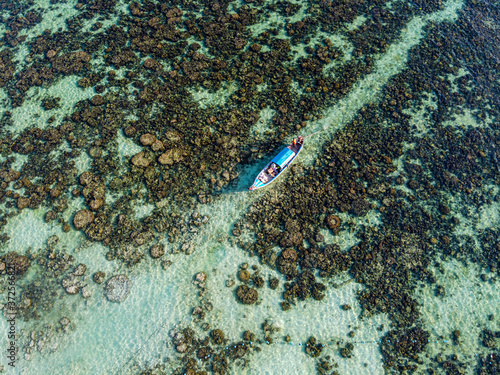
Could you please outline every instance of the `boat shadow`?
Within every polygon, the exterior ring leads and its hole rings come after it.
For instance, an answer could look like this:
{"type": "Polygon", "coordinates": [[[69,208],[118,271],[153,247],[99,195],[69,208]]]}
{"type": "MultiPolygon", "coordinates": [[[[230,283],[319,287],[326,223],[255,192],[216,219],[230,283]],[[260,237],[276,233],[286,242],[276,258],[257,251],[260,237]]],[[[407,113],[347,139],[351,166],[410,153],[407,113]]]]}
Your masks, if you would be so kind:
{"type": "Polygon", "coordinates": [[[249,192],[249,188],[258,174],[265,165],[263,162],[250,166],[244,167],[238,171],[238,176],[233,180],[223,187],[217,192],[214,194],[221,195],[227,195],[236,193],[249,192]]]}
{"type": "Polygon", "coordinates": [[[236,182],[237,183],[233,184],[237,186],[231,186],[232,182],[228,184],[230,185],[223,188],[219,191],[214,194],[217,195],[229,195],[237,193],[248,192],[248,193],[253,192],[248,190],[248,188],[251,184],[247,186],[240,186],[240,183],[236,182]]]}
{"type": "MultiPolygon", "coordinates": [[[[255,194],[265,192],[270,190],[268,189],[262,188],[251,191],[249,189],[253,182],[253,179],[251,182],[245,181],[241,181],[237,178],[232,181],[227,185],[220,190],[214,193],[214,195],[223,195],[225,196],[237,193],[243,193],[243,192],[255,194]]],[[[281,181],[277,181],[272,185],[276,186],[281,181]]]]}
{"type": "Polygon", "coordinates": [[[241,168],[239,171],[238,177],[231,181],[225,186],[215,193],[217,195],[227,195],[237,193],[246,192],[251,192],[255,194],[256,190],[250,191],[248,188],[254,183],[256,176],[270,163],[265,161],[268,157],[269,159],[273,153],[270,153],[261,159],[256,161],[251,165],[247,165],[241,168]]]}

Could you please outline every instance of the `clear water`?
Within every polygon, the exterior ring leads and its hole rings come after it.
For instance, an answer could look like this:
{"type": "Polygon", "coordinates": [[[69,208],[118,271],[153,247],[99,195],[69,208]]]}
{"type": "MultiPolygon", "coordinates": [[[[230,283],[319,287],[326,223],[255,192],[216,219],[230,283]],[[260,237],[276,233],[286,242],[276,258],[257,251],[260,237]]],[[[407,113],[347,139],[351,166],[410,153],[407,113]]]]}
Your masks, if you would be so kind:
{"type": "MultiPolygon", "coordinates": [[[[282,290],[259,289],[259,304],[250,306],[236,303],[234,287],[227,287],[228,281],[235,280],[240,264],[259,265],[263,278],[278,277],[281,288],[286,279],[276,269],[260,265],[257,257],[251,257],[235,243],[232,230],[254,204],[274,194],[278,198],[279,186],[249,194],[246,190],[267,160],[262,154],[259,159],[236,166],[237,180],[206,204],[182,211],[187,218],[195,211],[210,220],[195,233],[187,233],[184,238],[193,246],[191,255],[179,251],[180,243],[171,244],[166,233],[159,233],[155,240],[166,247],[165,259],[173,263],[165,267],[147,255],[150,243],[138,247],[147,254],[140,264],[128,269],[121,261],[106,259],[107,248],[100,243],[88,241],[82,231],[63,232],[61,223],[43,221],[48,207],[18,211],[15,207],[2,207],[2,215],[14,212],[2,230],[10,239],[1,244],[0,255],[14,251],[20,254],[30,252],[46,258],[47,241],[54,235],[60,239],[55,248],[75,257],[74,265],[82,263],[88,267],[83,280],[91,292],[91,297],[66,295],[62,287],[56,287],[57,298],[52,309],[39,311],[39,320],[16,321],[18,350],[16,368],[9,367],[4,353],[0,359],[4,373],[12,374],[133,374],[162,363],[169,374],[181,364],[169,334],[178,327],[191,327],[200,333],[199,324],[193,322],[192,310],[203,301],[212,303],[213,308],[204,319],[213,328],[221,328],[230,341],[239,341],[243,331],[250,330],[263,339],[261,324],[266,320],[278,329],[272,334],[273,343],[260,345],[262,350],[251,354],[245,367],[233,366],[228,373],[249,374],[312,374],[317,372],[317,359],[304,354],[304,345],[311,335],[325,345],[321,357],[329,356],[339,374],[386,374],[380,343],[393,323],[387,313],[365,315],[357,297],[366,287],[354,281],[342,284],[353,277],[346,272],[324,281],[328,288],[322,301],[300,301],[288,312],[279,306],[282,290]],[[106,272],[106,277],[125,273],[133,283],[126,301],[111,304],[105,297],[103,285],[94,283],[91,276],[98,271],[106,272]],[[193,280],[198,271],[207,273],[207,294],[201,299],[193,280]],[[355,342],[352,358],[342,358],[337,342],[355,342]],[[66,330],[58,329],[62,316],[72,321],[66,330]],[[353,307],[347,312],[340,307],[345,303],[353,307]],[[354,339],[347,336],[350,331],[355,331],[354,339]],[[32,332],[36,337],[30,346],[32,332]],[[283,340],[289,334],[290,342],[283,340]]],[[[466,372],[473,373],[479,357],[491,353],[477,340],[483,329],[499,331],[500,295],[493,272],[488,274],[488,283],[480,280],[479,275],[486,272],[480,265],[442,256],[437,252],[430,270],[446,291],[444,298],[435,295],[435,285],[416,283],[413,296],[419,304],[420,323],[430,334],[429,343],[421,356],[424,362],[419,371],[437,366],[433,358],[458,354],[460,361],[468,365],[466,372]],[[457,328],[462,332],[459,345],[454,345],[449,333],[457,328]]],[[[412,49],[425,42],[430,25],[457,23],[467,2],[462,0],[447,0],[439,10],[412,16],[398,31],[395,39],[382,54],[373,54],[373,69],[359,77],[346,94],[317,113],[304,130],[308,134],[321,132],[308,140],[300,159],[302,166],[311,167],[321,158],[324,147],[336,142],[336,134],[353,121],[363,107],[382,102],[388,82],[406,70],[412,49]]],[[[64,116],[70,116],[79,101],[90,99],[96,94],[93,88],[81,88],[76,84],[82,77],[77,72],[40,87],[30,87],[22,105],[12,109],[6,88],[0,89],[1,109],[11,111],[11,124],[2,123],[4,137],[9,132],[14,138],[31,127],[47,128],[49,117],[56,116],[50,127],[62,124],[64,116]],[[59,108],[43,111],[41,102],[47,97],[62,97],[59,108]]],[[[18,34],[28,36],[25,43],[13,48],[17,73],[28,65],[28,44],[45,31],[67,30],[65,22],[78,14],[75,1],[37,1],[23,9],[37,9],[42,17],[40,23],[18,34]]],[[[467,206],[462,199],[450,195],[446,199],[460,221],[453,234],[465,243],[476,238],[474,245],[480,247],[479,235],[486,229],[498,229],[499,201],[467,206]]],[[[292,63],[307,55],[306,48],[329,38],[343,53],[343,59],[325,65],[326,76],[353,59],[348,33],[363,27],[370,14],[360,14],[351,23],[345,22],[335,35],[319,30],[313,38],[291,47],[292,63]]],[[[344,252],[358,244],[360,228],[369,226],[384,234],[385,228],[379,211],[374,210],[360,219],[348,213],[337,213],[344,224],[338,236],[323,228],[325,243],[337,243],[344,252]]],[[[236,82],[223,82],[220,89],[212,90],[198,86],[187,88],[188,100],[202,110],[216,114],[240,88],[236,82]]],[[[278,38],[289,38],[283,25],[303,20],[311,3],[294,1],[287,4],[303,5],[291,18],[271,10],[249,29],[254,36],[271,28],[279,28],[278,38]]],[[[414,136],[423,137],[435,127],[427,108],[436,103],[435,93],[430,92],[428,102],[407,109],[414,136]]],[[[131,204],[135,218],[141,220],[162,210],[170,213],[176,209],[177,202],[132,198],[131,204]]],[[[126,171],[131,157],[145,148],[119,131],[114,148],[121,171],[126,171]]],[[[480,119],[465,107],[459,116],[443,122],[442,126],[486,129],[499,122],[497,118],[480,119]]],[[[261,140],[274,129],[273,118],[279,108],[256,108],[259,118],[249,134],[261,140]]],[[[83,21],[82,30],[88,32],[98,18],[105,29],[131,12],[125,3],[119,3],[109,15],[83,21]]],[[[86,207],[84,199],[68,193],[68,208],[60,217],[70,223],[75,212],[86,207]]],[[[90,168],[92,161],[85,148],[74,161],[79,175],[90,168]]],[[[92,66],[97,71],[107,72],[112,69],[104,63],[102,50],[93,55],[92,66]]],[[[0,348],[8,348],[7,319],[0,319],[0,348]]],[[[16,154],[11,168],[17,170],[37,156],[16,154]]],[[[32,267],[19,284],[19,290],[37,279],[36,267],[32,267]]],[[[411,158],[405,155],[394,161],[397,175],[411,158]]],[[[108,204],[130,193],[125,190],[106,195],[108,204]]],[[[498,185],[483,186],[493,196],[498,195],[498,185]]],[[[455,82],[467,72],[466,67],[448,79],[455,82]]],[[[70,148],[66,143],[52,152],[55,157],[70,148]]],[[[491,30],[498,36],[499,19],[492,19],[491,30]]],[[[232,10],[240,9],[244,2],[232,2],[232,10]]],[[[0,30],[4,34],[8,27],[5,18],[0,30]]],[[[288,171],[283,178],[292,179],[295,173],[288,171]]],[[[392,126],[390,119],[384,119],[384,126],[392,126]]],[[[114,68],[121,79],[125,72],[114,68]]],[[[391,3],[385,3],[381,8],[390,9],[391,3]]],[[[76,177],[70,186],[79,186],[76,177]]],[[[414,148],[407,143],[405,152],[414,148]]],[[[127,114],[132,120],[134,108],[127,114]]],[[[2,303],[7,303],[4,289],[2,303]]],[[[304,89],[296,84],[297,92],[304,89]]]]}

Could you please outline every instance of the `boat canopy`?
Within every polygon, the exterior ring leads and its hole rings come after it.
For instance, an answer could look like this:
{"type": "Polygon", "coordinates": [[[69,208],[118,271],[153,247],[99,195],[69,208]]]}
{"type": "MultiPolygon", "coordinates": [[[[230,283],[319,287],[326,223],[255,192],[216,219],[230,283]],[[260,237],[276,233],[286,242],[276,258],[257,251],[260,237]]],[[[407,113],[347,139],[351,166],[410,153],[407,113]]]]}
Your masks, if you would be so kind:
{"type": "Polygon", "coordinates": [[[295,153],[287,147],[288,148],[283,149],[272,161],[273,162],[280,166],[280,168],[282,168],[294,157],[295,153]]]}

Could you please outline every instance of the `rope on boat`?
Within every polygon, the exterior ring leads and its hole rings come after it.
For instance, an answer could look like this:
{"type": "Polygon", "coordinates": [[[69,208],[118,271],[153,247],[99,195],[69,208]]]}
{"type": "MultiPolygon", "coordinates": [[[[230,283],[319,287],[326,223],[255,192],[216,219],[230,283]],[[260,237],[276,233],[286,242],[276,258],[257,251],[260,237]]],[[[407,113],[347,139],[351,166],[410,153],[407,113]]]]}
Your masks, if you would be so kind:
{"type": "MultiPolygon", "coordinates": [[[[338,346],[350,343],[351,344],[383,344],[383,339],[373,340],[365,340],[361,339],[355,340],[351,340],[340,338],[331,338],[320,344],[323,348],[327,347],[338,346]]],[[[286,342],[278,341],[278,338],[275,338],[271,341],[250,341],[249,344],[262,345],[262,344],[273,345],[293,345],[306,347],[307,343],[297,342],[286,342]]],[[[160,327],[155,331],[151,335],[126,363],[122,365],[116,374],[121,373],[144,347],[146,343],[150,340],[152,336],[157,334],[161,328],[163,328],[166,322],[166,318],[160,327]]],[[[442,343],[447,344],[453,343],[453,340],[432,340],[428,339],[426,342],[438,344],[442,343]]],[[[399,343],[401,340],[387,340],[387,343],[392,344],[399,343]]],[[[486,361],[489,356],[493,360],[494,354],[484,353],[486,361]]],[[[226,346],[225,349],[229,350],[231,347],[236,349],[236,346],[226,346]]],[[[474,352],[474,356],[480,356],[483,354],[474,352]]],[[[408,341],[416,343],[418,340],[410,340],[408,341]]],[[[493,363],[490,360],[489,363],[493,363]]]]}
{"type": "MultiPolygon", "coordinates": [[[[336,345],[338,346],[350,343],[353,344],[383,344],[383,339],[375,340],[350,340],[344,339],[338,338],[340,339],[331,339],[327,340],[323,343],[318,343],[323,347],[327,347],[332,345],[336,345]]],[[[259,341],[257,342],[248,342],[251,344],[255,344],[262,345],[260,344],[275,345],[288,345],[307,346],[307,343],[297,342],[286,342],[276,341],[272,342],[266,341],[259,341]]],[[[428,339],[427,342],[430,343],[443,343],[447,344],[449,343],[453,343],[453,340],[432,340],[428,339]]],[[[387,340],[387,344],[388,343],[392,344],[401,342],[399,340],[387,340]]],[[[407,340],[404,342],[411,342],[416,343],[418,340],[407,340]]],[[[231,347],[226,347],[227,350],[231,347]]]]}
{"type": "Polygon", "coordinates": [[[311,134],[304,137],[304,139],[306,139],[314,135],[325,131],[327,129],[323,129],[318,131],[317,131],[311,134]]]}
{"type": "MultiPolygon", "coordinates": [[[[339,338],[339,339],[332,338],[318,344],[323,348],[332,349],[347,344],[375,344],[379,345],[384,343],[383,339],[375,340],[351,340],[339,338]]],[[[262,341],[249,342],[250,344],[261,345],[271,345],[296,346],[307,347],[307,343],[299,342],[291,342],[275,341],[271,342],[266,340],[262,341]]],[[[496,360],[496,353],[479,352],[481,350],[477,350],[472,353],[475,357],[484,356],[485,360],[489,363],[496,360]]],[[[457,345],[451,340],[447,340],[443,339],[439,340],[433,340],[429,339],[426,341],[430,344],[436,344],[457,345]]],[[[402,340],[386,340],[386,343],[394,345],[399,342],[403,342],[402,340]]],[[[417,343],[417,340],[406,340],[405,342],[417,343]]],[[[237,346],[227,346],[226,349],[235,348],[237,346]]]]}

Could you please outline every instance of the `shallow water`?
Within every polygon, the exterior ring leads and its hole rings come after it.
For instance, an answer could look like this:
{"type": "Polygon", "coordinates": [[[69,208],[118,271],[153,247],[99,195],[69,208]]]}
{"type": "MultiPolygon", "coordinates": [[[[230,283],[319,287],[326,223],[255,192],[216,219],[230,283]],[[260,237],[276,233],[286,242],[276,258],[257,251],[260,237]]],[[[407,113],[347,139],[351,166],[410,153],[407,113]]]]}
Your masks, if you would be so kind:
{"type": "MultiPolygon", "coordinates": [[[[4,112],[1,122],[0,256],[13,252],[30,258],[30,267],[16,280],[16,303],[22,311],[16,316],[15,369],[3,353],[0,364],[7,374],[87,374],[188,373],[187,368],[216,373],[197,350],[210,345],[202,342],[212,329],[222,329],[227,341],[215,347],[222,351],[242,340],[244,330],[256,333],[244,358],[230,358],[226,372],[234,374],[377,374],[460,368],[463,372],[496,371],[500,344],[500,293],[496,286],[500,265],[498,235],[499,190],[498,67],[499,5],[453,0],[441,4],[401,1],[365,3],[356,1],[332,2],[287,1],[175,2],[141,4],[141,13],[124,1],[34,1],[18,4],[2,3],[1,50],[5,66],[13,64],[13,76],[1,79],[0,100],[4,112]],[[317,245],[337,244],[343,254],[353,254],[348,268],[324,277],[321,267],[311,266],[317,282],[326,286],[323,298],[296,299],[289,310],[282,308],[286,284],[297,280],[261,257],[266,251],[279,261],[283,249],[293,246],[301,258],[300,273],[308,268],[305,254],[317,245]],[[340,200],[332,205],[316,203],[320,213],[293,217],[305,239],[291,246],[263,237],[272,245],[258,244],[263,232],[274,225],[272,217],[260,217],[256,226],[251,216],[298,195],[305,203],[314,193],[314,180],[328,174],[340,200]],[[309,136],[297,163],[269,188],[250,193],[246,190],[261,169],[297,132],[309,136]],[[93,212],[107,218],[96,230],[109,227],[114,232],[102,238],[73,226],[75,213],[88,207],[102,185],[104,204],[93,212]],[[237,299],[238,269],[246,263],[265,280],[255,304],[242,304],[237,299]],[[399,301],[395,297],[379,304],[376,292],[390,285],[383,270],[409,285],[391,285],[407,297],[402,308],[415,309],[413,316],[398,317],[399,301]],[[125,300],[117,304],[106,299],[106,279],[124,273],[133,285],[125,300]],[[58,56],[84,50],[91,57],[78,68],[59,71],[47,54],[55,49],[58,56]],[[79,263],[87,265],[85,275],[79,278],[81,292],[70,296],[61,284],[79,263]],[[262,67],[281,40],[292,41],[275,73],[262,67]],[[200,340],[190,344],[191,352],[181,354],[173,335],[189,326],[200,340]],[[231,69],[187,66],[197,58],[189,48],[211,60],[226,59],[231,69]],[[428,333],[422,348],[406,350],[407,332],[416,327],[428,333]],[[479,42],[475,58],[463,55],[463,38],[449,39],[457,30],[479,42]],[[389,236],[411,240],[397,251],[379,252],[389,236]],[[164,143],[166,149],[153,152],[139,137],[150,132],[164,143]],[[74,258],[58,271],[44,269],[44,264],[65,254],[74,258]],[[157,157],[169,149],[181,149],[181,158],[164,166],[157,157]],[[78,176],[90,170],[100,182],[85,190],[78,176]],[[19,186],[6,175],[12,170],[42,189],[38,192],[25,182],[19,186]],[[388,354],[382,343],[395,332],[401,340],[393,344],[400,349],[388,354]],[[178,28],[178,38],[159,35],[158,23],[178,28]],[[320,356],[309,355],[305,346],[311,336],[321,345],[320,356]],[[404,214],[390,215],[398,200],[406,204],[407,222],[398,222],[404,214]],[[337,231],[326,228],[325,215],[336,215],[342,224],[337,231]],[[166,255],[154,260],[149,251],[152,244],[163,244],[166,255]],[[224,22],[226,30],[213,39],[205,29],[224,22]],[[53,74],[39,83],[31,75],[48,67],[53,74]],[[147,166],[136,165],[132,157],[143,151],[150,160],[147,166]],[[391,142],[380,141],[384,130],[403,133],[391,142]],[[228,35],[227,43],[249,42],[226,50],[216,44],[228,35]],[[176,5],[185,12],[177,21],[166,13],[176,5]],[[337,51],[338,56],[322,59],[321,46],[337,51]],[[124,51],[136,54],[127,62],[112,59],[124,51]],[[329,171],[348,169],[360,171],[355,178],[329,171]],[[374,155],[353,156],[352,143],[374,155]],[[207,277],[204,287],[197,286],[194,276],[203,271],[207,277]],[[240,57],[255,42],[263,45],[249,57],[240,57]],[[55,142],[43,131],[55,128],[62,132],[55,142]],[[444,56],[428,56],[426,52],[438,44],[444,56]],[[428,224],[418,224],[417,210],[425,210],[428,224]],[[30,198],[31,206],[22,209],[17,194],[30,198]],[[141,45],[148,34],[163,46],[141,45]],[[92,279],[98,270],[107,274],[102,285],[92,279]],[[362,199],[369,207],[360,214],[354,203],[362,199]],[[114,24],[129,30],[112,38],[114,24]],[[34,42],[57,32],[57,41],[34,42]],[[192,314],[197,305],[204,309],[203,319],[192,314]],[[193,31],[187,19],[199,21],[200,30],[193,31]],[[354,255],[360,247],[368,251],[360,261],[354,255]],[[268,287],[271,278],[279,279],[278,289],[268,287]],[[310,227],[321,239],[306,238],[310,227]],[[378,112],[375,118],[362,117],[366,111],[378,112]],[[61,197],[50,195],[55,186],[62,191],[61,197]],[[353,266],[365,263],[361,277],[353,266]],[[349,354],[341,350],[350,342],[354,345],[349,354]],[[493,367],[482,364],[480,358],[490,358],[493,367]],[[97,93],[104,95],[103,104],[94,101],[97,93]],[[49,210],[56,212],[56,220],[47,220],[49,210]],[[311,185],[298,186],[304,175],[311,185]],[[40,148],[24,152],[30,142],[40,148]],[[133,265],[134,251],[143,257],[133,265]],[[158,64],[145,69],[150,57],[158,64]],[[73,127],[67,134],[61,128],[68,123],[73,127]],[[56,100],[54,108],[48,108],[46,100],[56,100]],[[322,69],[308,69],[307,63],[316,64],[322,69]],[[130,227],[120,224],[124,217],[131,222],[130,227]],[[208,73],[223,73],[218,81],[208,73]],[[272,329],[270,333],[262,327],[266,321],[272,329]],[[290,73],[290,82],[278,80],[290,73]],[[494,335],[486,342],[486,330],[494,335]],[[457,340],[451,332],[461,331],[457,340]]],[[[10,347],[7,278],[3,274],[0,287],[4,319],[0,319],[0,348],[10,347]]],[[[288,221],[272,228],[286,238],[288,221]]]]}

